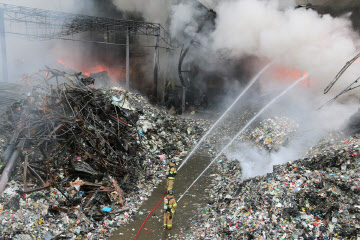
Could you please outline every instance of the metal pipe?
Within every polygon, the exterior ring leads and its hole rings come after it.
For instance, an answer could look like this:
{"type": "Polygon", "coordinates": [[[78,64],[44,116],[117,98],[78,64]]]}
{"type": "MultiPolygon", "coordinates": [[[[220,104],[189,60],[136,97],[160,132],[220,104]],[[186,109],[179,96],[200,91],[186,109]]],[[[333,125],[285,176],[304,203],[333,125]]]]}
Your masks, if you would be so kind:
{"type": "Polygon", "coordinates": [[[15,150],[17,151],[14,151],[10,158],[9,162],[7,163],[5,168],[2,174],[0,181],[0,195],[3,192],[10,177],[11,173],[15,166],[20,155],[20,151],[19,150],[15,150]]]}
{"type": "Polygon", "coordinates": [[[12,155],[15,144],[12,144],[10,143],[3,154],[2,158],[4,163],[6,163],[10,160],[9,159],[11,156],[12,155]]]}
{"type": "Polygon", "coordinates": [[[7,163],[11,156],[13,152],[19,132],[20,131],[16,130],[11,139],[7,147],[2,156],[3,162],[6,163],[7,163]]]}

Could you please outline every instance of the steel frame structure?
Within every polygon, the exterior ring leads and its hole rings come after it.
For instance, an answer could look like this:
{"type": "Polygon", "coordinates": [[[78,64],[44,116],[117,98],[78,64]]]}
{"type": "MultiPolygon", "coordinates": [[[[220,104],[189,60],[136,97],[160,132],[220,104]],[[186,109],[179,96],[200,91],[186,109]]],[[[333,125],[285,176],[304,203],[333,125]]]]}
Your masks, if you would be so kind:
{"type": "Polygon", "coordinates": [[[4,14],[4,21],[16,24],[24,24],[26,32],[22,34],[43,39],[53,39],[57,37],[63,37],[73,35],[79,33],[91,31],[117,31],[124,32],[129,31],[130,34],[139,35],[144,35],[158,37],[170,46],[172,46],[170,37],[166,30],[160,24],[155,23],[118,19],[114,19],[92,16],[45,10],[5,4],[0,4],[0,9],[4,14]]]}
{"type": "MultiPolygon", "coordinates": [[[[158,67],[159,41],[163,41],[169,49],[173,48],[170,36],[164,28],[160,24],[156,23],[116,19],[76,14],[32,8],[25,7],[0,3],[0,42],[2,57],[3,81],[8,81],[5,33],[21,35],[31,38],[46,40],[57,39],[70,40],[64,38],[78,33],[89,32],[122,32],[126,33],[127,42],[126,43],[126,87],[129,91],[129,34],[151,36],[155,38],[154,67],[154,96],[157,96],[158,67]],[[9,30],[6,28],[17,28],[14,30],[9,30]]],[[[104,44],[117,44],[110,42],[108,37],[107,42],[97,42],[104,44]]]]}

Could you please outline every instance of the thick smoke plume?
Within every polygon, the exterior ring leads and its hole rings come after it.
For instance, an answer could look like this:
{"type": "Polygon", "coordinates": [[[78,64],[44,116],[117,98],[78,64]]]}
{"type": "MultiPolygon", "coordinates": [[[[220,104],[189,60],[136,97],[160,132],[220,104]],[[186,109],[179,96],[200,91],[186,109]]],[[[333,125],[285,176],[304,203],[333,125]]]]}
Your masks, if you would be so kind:
{"type": "MultiPolygon", "coordinates": [[[[330,108],[326,108],[321,111],[315,111],[324,101],[323,90],[345,63],[357,54],[358,46],[358,34],[353,31],[349,20],[345,18],[334,18],[329,15],[320,15],[312,10],[289,8],[280,8],[276,1],[239,0],[241,1],[224,1],[217,7],[216,29],[212,34],[212,50],[234,59],[253,55],[283,64],[292,68],[296,68],[304,72],[308,72],[312,77],[312,87],[307,91],[300,87],[291,91],[286,98],[279,101],[267,112],[264,117],[284,115],[297,121],[300,125],[296,134],[288,146],[282,148],[277,152],[269,153],[247,145],[239,144],[236,151],[228,152],[226,156],[238,159],[243,167],[244,178],[251,177],[273,171],[271,166],[304,157],[306,151],[323,137],[327,136],[332,131],[342,128],[347,119],[356,111],[357,106],[349,101],[346,105],[337,103],[330,108]]],[[[354,64],[331,91],[336,94],[360,75],[358,68],[354,64]]],[[[269,82],[269,76],[262,80],[263,89],[269,89],[271,84],[274,90],[280,86],[274,86],[276,78],[269,82]]]]}
{"type": "MultiPolygon", "coordinates": [[[[317,107],[333,96],[323,95],[323,90],[345,64],[358,53],[359,43],[359,34],[353,30],[351,22],[348,18],[349,14],[335,18],[329,15],[322,15],[310,9],[295,8],[295,1],[255,0],[232,0],[228,1],[218,1],[219,5],[215,8],[216,14],[214,29],[208,32],[204,31],[197,38],[201,43],[201,47],[192,49],[191,54],[203,58],[218,62],[210,65],[208,60],[196,61],[201,69],[209,69],[215,66],[220,73],[223,69],[228,69],[225,59],[236,63],[254,57],[268,62],[272,61],[292,69],[294,68],[311,75],[311,88],[299,86],[284,97],[261,117],[286,116],[301,124],[290,144],[276,152],[270,153],[251,147],[246,143],[240,143],[231,151],[226,152],[228,157],[233,157],[239,160],[243,168],[244,178],[251,177],[273,171],[271,166],[304,157],[306,150],[332,131],[342,128],[347,119],[357,110],[357,103],[349,101],[345,104],[337,103],[329,108],[325,108],[320,111],[316,111],[317,107]],[[206,49],[205,56],[202,49],[206,49]]],[[[192,37],[193,29],[197,27],[192,21],[198,17],[198,11],[190,4],[182,4],[172,8],[174,12],[172,16],[171,29],[173,35],[185,36],[179,29],[187,29],[186,33],[192,37]]],[[[266,94],[272,97],[287,87],[290,82],[282,82],[270,74],[265,74],[260,81],[261,91],[257,93],[259,97],[266,94]]],[[[330,94],[336,94],[346,86],[360,76],[359,63],[354,63],[331,90],[330,94]]],[[[261,66],[255,64],[247,67],[251,75],[256,75],[254,69],[260,70],[261,66]]],[[[225,99],[228,104],[234,100],[225,99]]],[[[239,80],[244,77],[238,74],[239,80]]]]}
{"type": "Polygon", "coordinates": [[[170,28],[169,28],[171,36],[185,43],[190,37],[194,37],[198,28],[198,24],[195,20],[197,17],[204,14],[204,12],[199,10],[196,6],[196,2],[188,2],[186,3],[182,3],[172,6],[171,11],[172,15],[171,17],[170,28]]]}
{"type": "MultiPolygon", "coordinates": [[[[358,39],[358,34],[353,31],[351,27],[351,22],[345,18],[334,18],[329,15],[320,15],[316,12],[312,10],[290,8],[281,9],[276,1],[242,0],[236,1],[222,1],[217,8],[216,29],[211,35],[213,42],[212,46],[214,50],[232,58],[237,58],[249,55],[254,55],[276,61],[291,67],[294,67],[304,72],[309,72],[321,87],[333,78],[343,65],[357,53],[358,39]]],[[[360,72],[350,68],[346,75],[351,82],[360,72]]]]}

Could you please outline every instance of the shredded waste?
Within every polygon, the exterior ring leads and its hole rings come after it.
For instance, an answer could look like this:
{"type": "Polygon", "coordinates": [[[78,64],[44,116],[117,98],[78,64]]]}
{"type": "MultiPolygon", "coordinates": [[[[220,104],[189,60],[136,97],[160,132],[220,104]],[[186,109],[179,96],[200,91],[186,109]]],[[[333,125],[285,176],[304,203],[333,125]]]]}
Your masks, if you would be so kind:
{"type": "MultiPolygon", "coordinates": [[[[180,234],[187,239],[356,239],[360,233],[360,203],[359,198],[360,190],[359,173],[360,163],[358,157],[360,153],[359,140],[353,137],[348,137],[341,133],[334,133],[321,141],[309,150],[303,159],[298,160],[275,166],[272,173],[248,179],[242,180],[241,167],[237,159],[228,159],[224,157],[216,164],[216,171],[207,190],[208,200],[207,205],[198,209],[199,214],[192,219],[190,230],[180,234]]],[[[254,136],[258,136],[257,130],[254,136]]],[[[266,136],[265,131],[262,136],[266,136]]]]}
{"type": "Polygon", "coordinates": [[[0,220],[2,226],[0,234],[5,237],[19,239],[85,238],[98,239],[106,238],[114,229],[135,219],[138,207],[148,198],[156,185],[163,180],[168,159],[174,158],[179,159],[201,136],[210,125],[209,121],[177,118],[151,106],[141,95],[128,92],[116,87],[95,89],[89,86],[95,79],[76,73],[67,73],[52,69],[46,69],[28,79],[32,86],[32,90],[25,99],[17,101],[8,107],[2,118],[0,144],[2,157],[0,163],[1,171],[0,189],[2,193],[0,200],[0,220]]]}

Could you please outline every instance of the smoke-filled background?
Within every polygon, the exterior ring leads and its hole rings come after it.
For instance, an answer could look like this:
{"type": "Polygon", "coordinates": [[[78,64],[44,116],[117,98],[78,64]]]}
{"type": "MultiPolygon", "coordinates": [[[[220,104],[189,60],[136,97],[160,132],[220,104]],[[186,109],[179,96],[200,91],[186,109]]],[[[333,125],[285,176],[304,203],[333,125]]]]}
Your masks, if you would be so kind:
{"type": "MultiPolygon", "coordinates": [[[[189,97],[204,95],[214,107],[228,107],[254,75],[269,62],[275,63],[261,78],[251,93],[251,104],[264,104],[306,73],[310,76],[309,80],[299,84],[264,113],[263,118],[275,116],[287,116],[299,123],[299,128],[292,142],[286,147],[272,154],[247,147],[245,142],[236,147],[240,150],[227,153],[241,161],[247,178],[270,171],[273,165],[302,157],[305,150],[331,131],[342,128],[348,119],[358,108],[358,92],[354,91],[339,98],[335,104],[317,111],[318,107],[331,98],[360,76],[360,63],[355,62],[345,73],[327,95],[323,96],[323,90],[345,63],[358,53],[359,45],[359,10],[360,4],[355,1],[311,1],[313,8],[303,7],[298,8],[297,4],[306,4],[310,1],[265,0],[228,0],[176,1],[156,0],[152,1],[138,0],[110,0],[106,1],[86,0],[32,0],[0,0],[0,2],[75,13],[154,22],[159,22],[167,29],[179,46],[187,47],[191,39],[195,40],[184,63],[184,70],[188,71],[185,83],[188,88],[189,106],[197,102],[189,97]],[[205,18],[207,19],[200,33],[196,33],[205,18]],[[217,13],[208,16],[210,8],[217,13]]],[[[78,71],[90,71],[107,70],[116,83],[124,83],[124,63],[125,55],[123,47],[114,47],[108,48],[96,45],[56,40],[48,41],[28,41],[8,34],[7,40],[10,69],[14,79],[19,75],[42,68],[46,64],[52,66],[59,64],[59,60],[78,71]]],[[[139,44],[131,50],[131,78],[137,88],[151,88],[153,56],[151,50],[142,48],[141,45],[152,45],[154,42],[133,38],[133,43],[139,44]]],[[[170,53],[161,52],[160,69],[163,73],[164,85],[168,84],[174,90],[181,85],[176,72],[180,49],[170,53]],[[174,71],[164,74],[169,68],[174,71]],[[173,76],[168,81],[164,76],[173,76]]],[[[100,41],[106,40],[104,34],[91,36],[100,41]]],[[[119,42],[125,43],[124,35],[114,35],[119,42]]],[[[247,102],[243,99],[243,106],[247,102]]]]}

